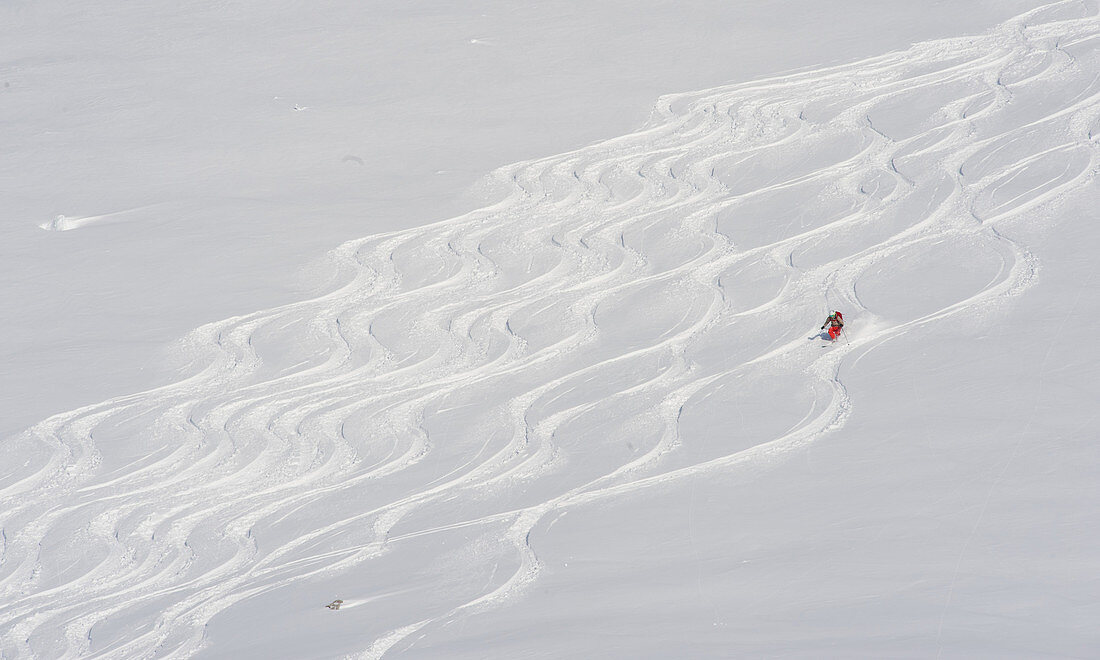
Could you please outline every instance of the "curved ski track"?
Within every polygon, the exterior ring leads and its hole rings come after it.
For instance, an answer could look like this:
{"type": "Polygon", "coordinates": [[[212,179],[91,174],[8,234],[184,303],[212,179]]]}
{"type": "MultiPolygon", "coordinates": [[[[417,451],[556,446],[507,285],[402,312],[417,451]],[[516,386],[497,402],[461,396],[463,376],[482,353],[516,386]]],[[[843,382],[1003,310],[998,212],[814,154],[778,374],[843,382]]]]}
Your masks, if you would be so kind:
{"type": "Polygon", "coordinates": [[[1038,222],[1097,174],[1100,91],[1095,58],[1100,36],[1096,6],[1064,1],[1021,15],[983,36],[934,41],[865,61],[662,98],[650,124],[638,132],[573,151],[502,168],[491,179],[506,191],[499,202],[445,222],[351,241],[332,252],[342,285],[324,296],[203,326],[187,337],[185,351],[199,368],[181,382],[54,416],[4,443],[0,495],[0,654],[4,657],[184,657],[204,648],[206,625],[237,602],[305,580],[366,570],[409,544],[456,531],[472,534],[465,565],[450,570],[485,576],[436,593],[431,607],[364,632],[360,653],[378,658],[413,635],[504,602],[538,579],[540,564],[530,533],[551,514],[582,502],[618,497],[695,473],[755,468],[844,424],[852,404],[839,377],[842,359],[937,320],[974,315],[1012,299],[1037,276],[1037,258],[997,229],[1015,221],[1038,222]],[[783,433],[760,440],[701,443],[681,431],[681,415],[722,386],[777,374],[812,379],[809,412],[783,433]],[[892,315],[866,300],[869,272],[947,246],[976,262],[996,264],[982,288],[955,291],[918,315],[892,315]],[[829,307],[849,310],[851,337],[827,351],[808,339],[829,307]]]}

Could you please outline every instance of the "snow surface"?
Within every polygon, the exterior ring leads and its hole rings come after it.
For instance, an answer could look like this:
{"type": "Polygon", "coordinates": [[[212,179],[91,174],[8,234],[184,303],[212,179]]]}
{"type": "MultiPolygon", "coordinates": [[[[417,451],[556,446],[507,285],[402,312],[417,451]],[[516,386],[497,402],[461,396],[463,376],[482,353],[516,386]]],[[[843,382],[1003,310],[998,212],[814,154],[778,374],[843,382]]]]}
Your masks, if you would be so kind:
{"type": "Polygon", "coordinates": [[[1087,324],[1100,312],[1092,258],[1100,244],[1100,6],[1077,2],[707,4],[688,9],[676,3],[468,7],[254,4],[9,4],[0,9],[3,241],[0,485],[0,657],[1095,657],[1100,649],[1100,464],[1096,429],[1100,354],[1087,324]],[[845,311],[843,341],[826,345],[818,328],[829,309],[845,311]]]}

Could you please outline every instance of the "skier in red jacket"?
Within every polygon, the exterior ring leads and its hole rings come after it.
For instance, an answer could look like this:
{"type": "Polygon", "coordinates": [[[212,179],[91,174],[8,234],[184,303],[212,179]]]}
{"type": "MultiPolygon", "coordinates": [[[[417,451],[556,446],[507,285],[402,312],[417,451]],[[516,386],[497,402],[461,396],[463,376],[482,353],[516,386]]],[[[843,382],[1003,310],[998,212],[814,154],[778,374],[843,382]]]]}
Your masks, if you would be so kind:
{"type": "Polygon", "coordinates": [[[834,311],[826,320],[824,325],[820,328],[823,330],[828,326],[828,333],[831,341],[835,341],[838,337],[844,325],[844,322],[842,313],[838,311],[834,311]]]}

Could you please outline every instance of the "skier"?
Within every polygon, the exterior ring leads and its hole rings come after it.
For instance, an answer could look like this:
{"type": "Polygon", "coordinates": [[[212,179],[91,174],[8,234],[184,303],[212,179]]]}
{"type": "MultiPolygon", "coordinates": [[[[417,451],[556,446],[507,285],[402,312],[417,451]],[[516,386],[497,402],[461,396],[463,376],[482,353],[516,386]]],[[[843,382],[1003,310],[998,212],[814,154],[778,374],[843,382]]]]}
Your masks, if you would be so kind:
{"type": "Polygon", "coordinates": [[[843,314],[839,311],[835,311],[831,314],[830,314],[821,328],[823,331],[827,325],[829,328],[828,333],[831,341],[835,341],[838,337],[844,325],[843,314]]]}

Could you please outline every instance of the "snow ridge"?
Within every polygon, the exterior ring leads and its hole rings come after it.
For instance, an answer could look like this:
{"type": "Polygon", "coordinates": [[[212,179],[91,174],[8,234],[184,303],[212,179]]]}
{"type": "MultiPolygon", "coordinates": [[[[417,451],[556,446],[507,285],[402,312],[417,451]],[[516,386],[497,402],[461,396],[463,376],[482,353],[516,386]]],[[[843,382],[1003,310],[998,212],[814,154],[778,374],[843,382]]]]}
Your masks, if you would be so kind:
{"type": "Polygon", "coordinates": [[[1038,275],[1038,260],[997,228],[1021,218],[1044,220],[1063,198],[1096,177],[1099,162],[1100,80],[1094,73],[1100,27],[1095,6],[1061,1],[1017,17],[984,36],[928,42],[866,61],[660,98],[652,122],[637,132],[555,156],[516,163],[492,173],[490,183],[506,192],[497,203],[440,223],[351,241],[331,253],[342,285],[323,296],[202,326],[187,337],[184,350],[200,368],[177,383],[54,416],[4,444],[0,490],[0,657],[185,657],[213,643],[207,628],[234,606],[282,589],[353,575],[402,588],[431,576],[434,588],[387,609],[387,599],[348,603],[332,617],[367,611],[358,646],[336,650],[375,658],[407,648],[432,630],[515,598],[539,578],[536,536],[552,514],[696,474],[765,469],[770,461],[843,425],[853,405],[840,378],[843,359],[941,320],[981,317],[1023,291],[1038,275]],[[720,404],[724,391],[782,382],[806,407],[785,431],[758,436],[731,428],[720,442],[685,432],[684,418],[720,404]],[[921,314],[905,316],[890,308],[890,268],[932,254],[970,275],[949,291],[930,292],[921,314]],[[824,351],[815,326],[829,308],[845,309],[852,335],[824,351]],[[395,555],[421,557],[414,569],[396,562],[395,555]]]}

